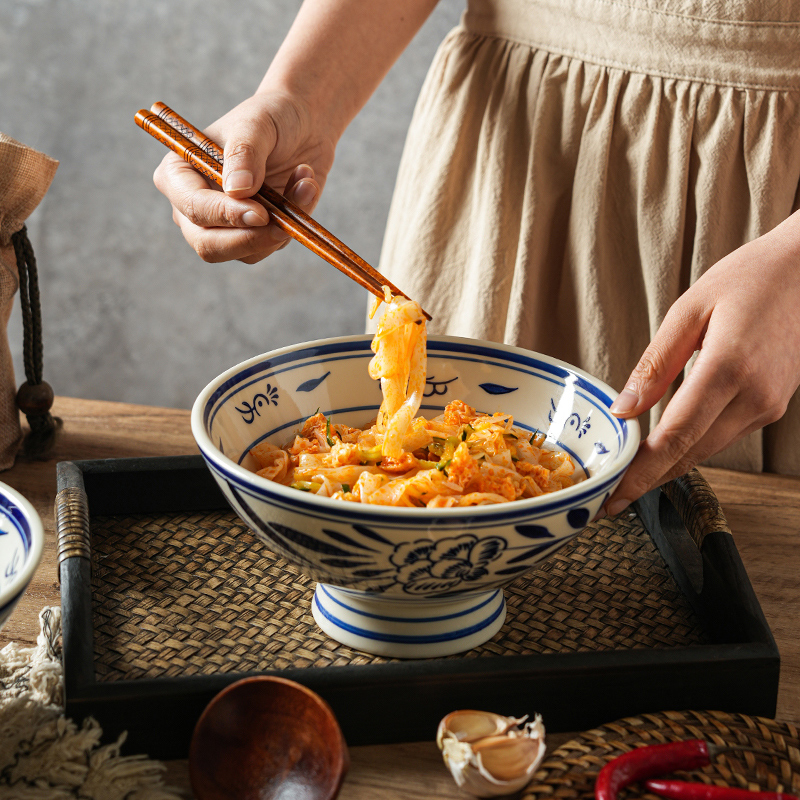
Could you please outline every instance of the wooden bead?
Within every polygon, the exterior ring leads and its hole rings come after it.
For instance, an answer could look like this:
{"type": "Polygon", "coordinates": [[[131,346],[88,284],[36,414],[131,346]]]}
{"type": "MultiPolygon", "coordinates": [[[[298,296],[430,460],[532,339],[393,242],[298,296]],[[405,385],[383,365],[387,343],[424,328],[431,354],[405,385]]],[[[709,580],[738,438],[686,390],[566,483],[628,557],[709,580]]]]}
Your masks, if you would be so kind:
{"type": "Polygon", "coordinates": [[[17,405],[20,410],[27,415],[42,415],[47,413],[53,405],[54,397],[54,393],[52,387],[46,382],[33,385],[26,382],[21,385],[18,391],[16,398],[17,405]]]}

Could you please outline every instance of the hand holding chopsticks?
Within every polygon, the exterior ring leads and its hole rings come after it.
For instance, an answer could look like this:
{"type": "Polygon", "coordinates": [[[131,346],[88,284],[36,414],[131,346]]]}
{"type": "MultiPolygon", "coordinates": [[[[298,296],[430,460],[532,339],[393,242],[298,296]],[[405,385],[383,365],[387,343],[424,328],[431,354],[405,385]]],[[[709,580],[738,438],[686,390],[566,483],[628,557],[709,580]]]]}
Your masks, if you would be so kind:
{"type": "MultiPolygon", "coordinates": [[[[376,296],[383,299],[385,285],[395,295],[407,296],[320,224],[276,191],[265,184],[253,197],[267,209],[276,224],[297,240],[376,296]]],[[[136,124],[185,160],[208,179],[222,186],[223,151],[221,147],[163,103],[155,103],[151,111],[139,110],[135,116],[136,124]]]]}

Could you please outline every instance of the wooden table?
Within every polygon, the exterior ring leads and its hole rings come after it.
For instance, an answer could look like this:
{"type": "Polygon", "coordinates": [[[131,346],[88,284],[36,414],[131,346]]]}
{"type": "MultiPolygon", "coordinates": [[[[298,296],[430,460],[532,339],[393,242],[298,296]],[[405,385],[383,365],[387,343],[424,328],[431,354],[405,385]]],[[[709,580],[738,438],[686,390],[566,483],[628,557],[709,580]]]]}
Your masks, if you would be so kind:
{"type": "MultiPolygon", "coordinates": [[[[54,451],[47,460],[18,463],[0,478],[31,500],[42,517],[47,534],[43,560],[34,580],[0,636],[0,647],[11,641],[34,643],[38,632],[38,612],[44,605],[60,605],[56,563],[53,505],[56,492],[56,462],[64,460],[191,454],[198,452],[190,430],[189,411],[58,397],[52,411],[64,420],[64,428],[54,451]]],[[[800,478],[740,473],[724,470],[705,468],[701,470],[721,502],[740,553],[755,590],[780,649],[781,665],[777,719],[800,723],[800,501],[800,478]]],[[[358,800],[379,797],[389,800],[415,800],[419,798],[464,798],[444,767],[434,742],[350,748],[352,764],[340,796],[344,800],[358,800]]],[[[185,761],[169,762],[166,781],[190,794],[185,761]]],[[[563,735],[547,737],[550,750],[569,737],[563,735]]],[[[391,725],[391,719],[381,719],[376,713],[375,725],[391,725]]]]}

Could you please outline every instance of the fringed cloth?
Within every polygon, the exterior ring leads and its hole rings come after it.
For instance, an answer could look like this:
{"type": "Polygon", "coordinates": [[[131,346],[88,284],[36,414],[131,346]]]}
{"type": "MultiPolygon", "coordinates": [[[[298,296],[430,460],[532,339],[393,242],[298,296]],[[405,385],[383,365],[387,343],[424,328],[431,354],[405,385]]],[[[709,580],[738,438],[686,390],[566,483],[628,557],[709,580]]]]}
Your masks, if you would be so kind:
{"type": "Polygon", "coordinates": [[[0,650],[0,796],[5,800],[166,800],[181,800],[182,794],[165,786],[162,781],[163,765],[142,755],[120,755],[125,733],[115,743],[101,745],[102,729],[96,720],[89,718],[80,726],[63,714],[63,678],[60,649],[61,620],[60,607],[47,607],[39,614],[41,630],[35,647],[22,647],[12,642],[0,650]]]}

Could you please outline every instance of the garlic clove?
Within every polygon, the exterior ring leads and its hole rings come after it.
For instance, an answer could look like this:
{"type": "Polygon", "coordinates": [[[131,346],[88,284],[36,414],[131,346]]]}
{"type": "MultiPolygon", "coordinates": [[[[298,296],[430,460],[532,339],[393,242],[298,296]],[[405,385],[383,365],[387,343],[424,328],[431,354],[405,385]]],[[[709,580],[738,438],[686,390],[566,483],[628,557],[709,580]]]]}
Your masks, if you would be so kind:
{"type": "Polygon", "coordinates": [[[467,743],[458,742],[456,739],[450,738],[444,740],[442,751],[444,761],[456,781],[457,785],[463,786],[465,779],[466,771],[471,762],[475,758],[471,746],[467,743]]]}
{"type": "Polygon", "coordinates": [[[518,719],[485,712],[465,710],[450,713],[441,721],[437,733],[437,741],[445,762],[459,787],[478,797],[496,797],[511,794],[523,788],[529,783],[545,754],[544,728],[541,717],[537,714],[534,720],[519,727],[527,718],[518,719]]]}
{"type": "Polygon", "coordinates": [[[450,713],[441,720],[437,732],[437,746],[442,750],[442,742],[445,737],[451,737],[464,742],[473,742],[486,737],[504,734],[524,722],[527,717],[517,718],[507,717],[491,712],[468,710],[459,710],[450,713]]]}
{"type": "Polygon", "coordinates": [[[524,736],[520,737],[495,736],[480,740],[472,745],[481,772],[486,773],[492,778],[498,781],[509,782],[528,777],[538,766],[544,753],[544,742],[540,739],[532,739],[524,736]]]}

